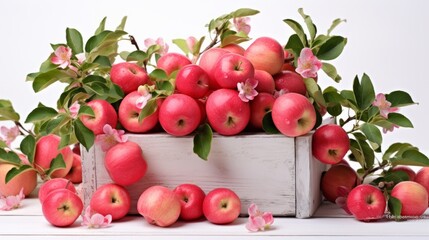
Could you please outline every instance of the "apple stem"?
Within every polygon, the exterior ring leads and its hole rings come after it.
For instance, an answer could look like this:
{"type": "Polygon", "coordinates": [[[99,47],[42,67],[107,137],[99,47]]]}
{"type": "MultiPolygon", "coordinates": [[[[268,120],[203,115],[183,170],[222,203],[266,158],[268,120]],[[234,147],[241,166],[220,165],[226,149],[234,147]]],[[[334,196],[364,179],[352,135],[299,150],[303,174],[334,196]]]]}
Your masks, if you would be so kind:
{"type": "Polygon", "coordinates": [[[131,44],[135,46],[137,50],[141,50],[140,49],[136,40],[135,41],[135,37],[131,35],[129,35],[131,43],[131,44]]]}

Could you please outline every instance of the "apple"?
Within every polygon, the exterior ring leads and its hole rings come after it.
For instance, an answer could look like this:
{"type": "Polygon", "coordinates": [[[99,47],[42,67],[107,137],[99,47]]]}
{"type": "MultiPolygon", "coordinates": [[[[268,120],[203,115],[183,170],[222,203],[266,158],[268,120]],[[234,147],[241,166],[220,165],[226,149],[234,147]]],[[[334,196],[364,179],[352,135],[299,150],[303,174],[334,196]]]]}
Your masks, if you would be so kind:
{"type": "Polygon", "coordinates": [[[405,165],[398,165],[394,167],[390,170],[393,171],[400,171],[405,172],[408,176],[408,180],[410,181],[414,181],[416,176],[416,172],[410,167],[405,165]]]}
{"type": "Polygon", "coordinates": [[[72,192],[77,193],[77,191],[74,185],[68,179],[62,178],[55,178],[47,181],[43,183],[40,187],[38,192],[38,196],[40,203],[43,203],[49,194],[51,192],[58,189],[67,189],[72,192]]]}
{"type": "Polygon", "coordinates": [[[60,227],[64,227],[71,226],[77,219],[81,215],[83,208],[83,203],[80,197],[75,193],[64,188],[55,190],[50,193],[42,204],[42,211],[44,216],[48,222],[55,226],[60,227]]]}
{"type": "Polygon", "coordinates": [[[167,53],[163,55],[158,59],[157,64],[157,68],[164,70],[169,77],[172,73],[179,71],[182,68],[187,65],[192,64],[192,62],[184,55],[179,53],[175,53],[171,52],[172,53],[167,53]]]}
{"type": "Polygon", "coordinates": [[[206,102],[206,112],[208,121],[211,127],[217,132],[222,135],[235,135],[239,133],[244,130],[248,123],[250,118],[250,106],[248,102],[243,102],[239,97],[237,91],[230,89],[218,89],[210,94],[206,102]]]}
{"type": "Polygon", "coordinates": [[[123,187],[117,184],[112,183],[108,183],[101,186],[96,189],[91,198],[90,203],[91,210],[100,214],[105,215],[111,214],[113,220],[118,220],[126,216],[130,209],[131,205],[131,200],[129,192],[123,187]]]}
{"type": "Polygon", "coordinates": [[[237,83],[245,82],[248,79],[254,77],[254,68],[251,62],[243,56],[238,54],[232,53],[227,53],[221,56],[215,65],[213,71],[213,77],[220,87],[224,88],[237,89],[237,83]]]}
{"type": "Polygon", "coordinates": [[[176,80],[175,85],[176,83],[176,88],[179,92],[187,95],[191,97],[196,99],[204,97],[207,93],[209,89],[209,77],[205,70],[198,65],[194,64],[189,65],[185,66],[177,72],[176,80]]]}
{"type": "Polygon", "coordinates": [[[197,102],[200,109],[201,117],[200,123],[199,125],[203,124],[207,121],[206,108],[206,101],[203,99],[198,99],[197,102]]]}
{"type": "Polygon", "coordinates": [[[125,96],[125,97],[122,101],[119,106],[118,113],[120,123],[127,131],[135,133],[144,133],[149,131],[153,129],[157,125],[158,121],[158,114],[160,102],[158,102],[158,107],[155,112],[140,121],[138,121],[141,110],[136,105],[136,101],[142,96],[136,91],[134,91],[125,96]]]}
{"type": "Polygon", "coordinates": [[[6,174],[13,168],[18,168],[18,166],[12,164],[6,163],[0,163],[0,196],[9,196],[18,195],[21,189],[23,189],[23,195],[28,196],[36,188],[37,184],[37,173],[34,169],[30,168],[22,172],[16,176],[7,183],[5,181],[6,174]]]}
{"type": "Polygon", "coordinates": [[[296,69],[295,66],[293,64],[294,57],[293,53],[285,49],[284,50],[284,54],[285,62],[284,62],[282,70],[296,71],[294,70],[296,69]]]}
{"type": "Polygon", "coordinates": [[[311,131],[314,126],[316,122],[316,115],[315,110],[313,106],[309,100],[304,96],[300,94],[294,93],[287,93],[278,97],[275,101],[272,110],[272,118],[275,125],[280,132],[285,135],[289,137],[294,137],[303,135],[311,131]]]}
{"type": "Polygon", "coordinates": [[[359,181],[358,176],[354,169],[349,166],[345,165],[334,165],[327,170],[322,176],[321,181],[321,189],[322,193],[326,200],[335,203],[337,198],[340,197],[340,186],[350,191],[356,186],[359,181]]]}
{"type": "Polygon", "coordinates": [[[414,179],[414,181],[422,185],[428,192],[429,194],[429,167],[421,167],[419,171],[418,170],[414,179]]]}
{"type": "Polygon", "coordinates": [[[275,83],[272,75],[267,72],[263,70],[255,70],[254,75],[254,80],[255,78],[258,82],[258,84],[255,89],[258,93],[265,92],[271,94],[273,94],[275,91],[275,83]]]}
{"type": "Polygon", "coordinates": [[[281,71],[284,63],[284,50],[278,41],[272,38],[268,37],[259,37],[252,42],[246,49],[244,55],[253,65],[255,69],[263,70],[273,75],[281,71]]]}
{"type": "Polygon", "coordinates": [[[104,133],[102,128],[107,124],[114,128],[116,127],[118,117],[116,112],[114,108],[110,103],[105,100],[99,99],[88,101],[87,105],[92,109],[94,113],[94,117],[87,115],[81,115],[80,119],[85,126],[89,129],[96,135],[104,133]]]}
{"type": "Polygon", "coordinates": [[[348,194],[347,201],[347,206],[349,210],[354,216],[357,220],[364,221],[372,221],[380,219],[384,216],[385,211],[386,207],[386,199],[382,191],[378,188],[372,185],[366,184],[361,184],[356,187],[348,194]]]}
{"type": "Polygon", "coordinates": [[[72,148],[72,152],[79,155],[79,156],[81,155],[80,144],[78,143],[76,144],[74,144],[72,148]]]}
{"type": "Polygon", "coordinates": [[[125,95],[129,93],[137,90],[140,85],[144,85],[148,83],[149,77],[145,69],[137,64],[129,62],[123,62],[112,65],[110,73],[110,78],[112,82],[116,84],[121,88],[125,95]]]}
{"type": "Polygon", "coordinates": [[[70,180],[72,183],[77,184],[81,183],[82,181],[82,165],[81,156],[77,154],[73,153],[73,161],[71,169],[65,177],[65,178],[70,180]]]}
{"type": "Polygon", "coordinates": [[[131,141],[126,141],[128,142],[119,143],[114,146],[107,151],[105,157],[104,161],[106,169],[109,175],[114,182],[118,184],[123,186],[127,186],[131,185],[139,180],[146,174],[147,168],[147,164],[143,156],[142,150],[138,144],[131,141]]]}
{"type": "Polygon", "coordinates": [[[277,74],[273,76],[275,84],[275,88],[279,91],[282,90],[285,92],[291,92],[298,93],[305,96],[307,92],[306,86],[302,77],[298,74],[296,72],[284,70],[277,74]]]}
{"type": "Polygon", "coordinates": [[[428,207],[428,193],[424,186],[416,182],[412,181],[402,181],[394,186],[391,192],[391,196],[397,198],[402,204],[401,212],[401,216],[406,217],[416,217],[420,216],[425,212],[428,207]]]}
{"type": "Polygon", "coordinates": [[[182,220],[189,221],[198,219],[203,216],[203,202],[205,197],[205,193],[198,185],[189,183],[187,184],[180,184],[173,190],[180,199],[181,206],[180,217],[182,220]]]}
{"type": "Polygon", "coordinates": [[[226,224],[231,223],[237,219],[240,213],[241,207],[241,201],[239,197],[233,190],[226,188],[215,188],[208,193],[205,198],[203,202],[203,213],[207,220],[212,223],[217,224],[226,224]]]}
{"type": "Polygon", "coordinates": [[[59,148],[60,143],[61,139],[58,135],[50,134],[41,137],[36,143],[35,153],[34,158],[34,164],[36,168],[43,176],[47,171],[50,167],[52,160],[57,157],[57,155],[61,153],[66,166],[66,167],[62,169],[58,169],[51,173],[50,177],[52,178],[63,177],[67,175],[72,166],[73,162],[73,154],[72,150],[68,147],[64,147],[60,149],[59,148]]]}
{"type": "Polygon", "coordinates": [[[249,124],[250,122],[251,127],[257,130],[263,129],[262,128],[262,122],[264,117],[267,112],[271,111],[275,101],[275,97],[271,94],[265,92],[261,92],[251,101],[250,102],[250,108],[251,114],[249,124]]]}
{"type": "Polygon", "coordinates": [[[245,49],[241,46],[237,44],[231,43],[232,44],[227,44],[229,45],[222,46],[222,49],[224,49],[228,51],[229,52],[241,55],[244,55],[245,49]]]}
{"type": "Polygon", "coordinates": [[[171,225],[177,221],[180,215],[181,209],[181,204],[178,196],[171,190],[163,186],[156,185],[148,188],[141,194],[138,200],[137,205],[137,209],[139,213],[145,218],[148,223],[162,227],[166,227],[171,225]]]}
{"type": "Polygon", "coordinates": [[[213,69],[215,68],[216,64],[220,57],[229,52],[229,51],[226,50],[221,48],[211,48],[203,53],[200,58],[198,64],[201,68],[205,70],[209,77],[209,88],[215,90],[220,88],[220,87],[214,78],[213,73],[213,69]]]}
{"type": "Polygon", "coordinates": [[[189,96],[184,94],[175,93],[167,97],[162,104],[159,111],[159,121],[163,129],[168,133],[174,136],[184,136],[189,134],[193,132],[198,126],[201,120],[201,116],[200,109],[196,100],[189,96]]]}
{"type": "Polygon", "coordinates": [[[348,136],[344,129],[340,126],[335,124],[326,124],[316,129],[313,135],[312,140],[312,152],[314,157],[320,161],[327,164],[335,164],[341,161],[349,150],[350,148],[350,141],[348,136]]]}

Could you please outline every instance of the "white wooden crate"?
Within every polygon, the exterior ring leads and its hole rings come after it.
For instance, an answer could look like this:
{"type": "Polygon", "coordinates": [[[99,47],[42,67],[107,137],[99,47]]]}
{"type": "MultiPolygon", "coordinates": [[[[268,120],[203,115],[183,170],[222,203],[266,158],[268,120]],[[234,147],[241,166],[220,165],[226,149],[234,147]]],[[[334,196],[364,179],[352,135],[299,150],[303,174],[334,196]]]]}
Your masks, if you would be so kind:
{"type": "MultiPolygon", "coordinates": [[[[254,134],[247,134],[226,137],[215,134],[213,138],[211,152],[207,161],[202,160],[192,152],[193,146],[193,136],[175,137],[162,133],[154,134],[129,134],[129,141],[134,141],[142,147],[143,153],[148,165],[148,170],[145,176],[138,182],[128,187],[132,200],[132,207],[130,214],[137,214],[136,203],[141,193],[151,185],[163,185],[172,189],[182,183],[194,183],[198,185],[207,193],[214,188],[223,187],[229,188],[236,192],[242,201],[241,214],[247,214],[247,208],[252,201],[259,206],[261,210],[270,211],[276,216],[295,216],[299,218],[310,218],[321,202],[321,197],[319,185],[321,175],[326,166],[314,159],[311,153],[311,134],[295,138],[289,138],[282,135],[254,134]]],[[[99,146],[95,145],[88,152],[82,149],[84,202],[87,205],[93,192],[101,185],[112,182],[104,166],[104,153],[99,146]]]]}

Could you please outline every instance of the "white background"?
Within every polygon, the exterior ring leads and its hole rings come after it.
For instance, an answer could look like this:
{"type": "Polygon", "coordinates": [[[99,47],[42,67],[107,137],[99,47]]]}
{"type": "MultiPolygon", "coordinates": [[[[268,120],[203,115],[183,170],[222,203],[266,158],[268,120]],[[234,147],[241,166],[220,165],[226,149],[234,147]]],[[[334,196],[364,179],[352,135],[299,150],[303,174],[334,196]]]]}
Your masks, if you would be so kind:
{"type": "MultiPolygon", "coordinates": [[[[125,30],[136,37],[142,47],[144,38],[164,37],[173,51],[177,50],[170,41],[175,38],[186,38],[191,35],[199,37],[207,33],[205,25],[210,19],[242,7],[258,9],[262,12],[251,19],[251,37],[270,36],[285,44],[292,31],[282,20],[286,18],[292,18],[304,24],[296,9],[303,7],[306,14],[310,15],[318,27],[319,32],[325,32],[335,18],[347,19],[347,23],[339,25],[334,33],[348,38],[348,43],[342,55],[333,62],[344,79],[339,85],[323,76],[319,77],[322,88],[332,85],[340,89],[351,89],[354,76],[365,72],[372,78],[377,92],[387,93],[399,89],[409,92],[419,104],[399,110],[413,121],[415,129],[399,129],[385,135],[385,148],[392,142],[410,142],[419,147],[425,154],[429,155],[429,147],[426,141],[428,133],[426,113],[429,108],[429,99],[427,79],[429,49],[428,43],[429,1],[357,0],[342,1],[338,0],[321,1],[263,0],[169,1],[164,0],[138,1],[123,0],[119,1],[86,1],[82,0],[66,1],[43,0],[39,1],[9,0],[1,0],[0,6],[0,99],[11,99],[23,119],[40,102],[53,107],[63,87],[59,84],[50,87],[41,93],[36,94],[32,91],[31,83],[25,81],[26,73],[35,72],[52,50],[49,44],[65,42],[65,27],[76,28],[81,32],[85,41],[92,35],[102,18],[107,16],[107,29],[115,29],[123,16],[129,16],[125,30]]],[[[125,51],[134,49],[130,46],[125,51]]]]}

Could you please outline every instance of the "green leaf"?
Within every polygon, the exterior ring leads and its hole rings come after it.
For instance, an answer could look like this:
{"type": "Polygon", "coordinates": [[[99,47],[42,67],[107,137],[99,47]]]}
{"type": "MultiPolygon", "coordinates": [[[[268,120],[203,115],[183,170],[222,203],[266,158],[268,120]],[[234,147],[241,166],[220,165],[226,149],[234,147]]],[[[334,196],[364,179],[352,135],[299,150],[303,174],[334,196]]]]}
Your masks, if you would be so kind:
{"type": "Polygon", "coordinates": [[[105,30],[105,26],[106,18],[105,16],[100,23],[94,34],[95,35],[97,35],[105,30]]]}
{"type": "Polygon", "coordinates": [[[283,21],[291,27],[295,32],[299,38],[303,46],[309,47],[307,41],[306,36],[302,27],[299,23],[292,19],[284,19],[283,21]]]}
{"type": "Polygon", "coordinates": [[[364,133],[368,140],[381,146],[382,142],[382,137],[381,132],[378,127],[377,127],[373,124],[367,123],[363,123],[361,126],[361,131],[364,133]]]}
{"type": "Polygon", "coordinates": [[[42,124],[40,128],[40,132],[44,135],[50,134],[53,133],[57,133],[59,129],[69,121],[70,121],[70,118],[65,116],[66,115],[60,115],[56,118],[54,118],[47,121],[42,124]]]}
{"type": "Polygon", "coordinates": [[[385,95],[387,101],[388,101],[391,103],[391,107],[400,107],[416,104],[412,99],[410,95],[406,92],[398,90],[399,91],[394,91],[390,93],[385,95]]]}
{"type": "Polygon", "coordinates": [[[93,63],[97,63],[99,67],[100,66],[108,67],[110,68],[112,64],[110,61],[110,59],[106,56],[105,56],[99,55],[101,56],[97,56],[94,60],[93,63]]]}
{"type": "Polygon", "coordinates": [[[307,90],[310,95],[318,104],[322,106],[326,106],[326,103],[323,95],[318,85],[314,79],[312,78],[305,78],[304,81],[307,90]]]}
{"type": "Polygon", "coordinates": [[[61,169],[65,169],[66,167],[66,165],[63,158],[62,154],[60,153],[51,161],[49,169],[47,172],[48,177],[49,176],[56,170],[61,169]]]}
{"type": "Polygon", "coordinates": [[[74,122],[74,129],[75,135],[79,142],[85,147],[87,151],[93,146],[95,137],[93,132],[84,125],[80,120],[81,119],[76,119],[74,122]]]}
{"type": "Polygon", "coordinates": [[[21,160],[17,154],[15,152],[11,151],[5,152],[7,151],[1,148],[0,149],[0,162],[5,162],[10,163],[15,165],[19,165],[21,164],[21,160]]]}
{"type": "Polygon", "coordinates": [[[222,34],[221,39],[221,47],[228,46],[226,45],[233,44],[239,44],[246,41],[250,40],[250,38],[245,33],[241,32],[236,33],[235,31],[226,31],[222,34]]]}
{"type": "Polygon", "coordinates": [[[121,22],[116,29],[116,30],[120,30],[122,31],[124,30],[127,19],[127,16],[124,16],[121,21],[121,22]]]}
{"type": "Polygon", "coordinates": [[[16,113],[10,100],[0,99],[0,121],[7,120],[14,121],[19,121],[20,117],[18,113],[16,113]]]}
{"type": "Polygon", "coordinates": [[[347,42],[347,39],[343,37],[339,36],[332,36],[325,42],[320,46],[320,48],[316,54],[317,58],[321,60],[332,60],[338,57],[342,52],[347,42]]]}
{"type": "Polygon", "coordinates": [[[81,105],[79,109],[78,116],[85,115],[92,117],[95,117],[95,114],[92,108],[86,105],[81,105]]]}
{"type": "Polygon", "coordinates": [[[341,77],[337,72],[336,68],[331,64],[324,62],[322,62],[322,69],[325,73],[325,74],[336,82],[340,82],[342,78],[341,77]]]}
{"type": "Polygon", "coordinates": [[[398,113],[393,112],[388,114],[388,121],[401,127],[404,127],[413,128],[413,125],[409,119],[403,115],[399,113],[398,113]]]}
{"type": "Polygon", "coordinates": [[[316,35],[317,31],[316,27],[313,22],[310,16],[305,14],[302,8],[299,8],[298,11],[299,13],[303,18],[307,26],[308,32],[309,30],[310,38],[310,39],[312,43],[316,35]]]}
{"type": "Polygon", "coordinates": [[[413,150],[417,150],[417,148],[412,145],[408,143],[395,143],[391,145],[390,145],[383,155],[382,158],[383,161],[387,161],[395,157],[402,156],[403,152],[413,149],[413,150]]]}
{"type": "Polygon", "coordinates": [[[25,119],[25,123],[33,123],[37,122],[51,119],[58,115],[58,113],[55,109],[48,107],[41,106],[43,107],[38,107],[36,108],[28,115],[26,121],[25,119]]]}
{"type": "Polygon", "coordinates": [[[36,93],[44,89],[50,85],[57,81],[60,81],[65,79],[69,79],[71,78],[67,73],[65,70],[55,69],[49,70],[51,71],[41,73],[34,79],[33,84],[33,89],[36,93]]]}
{"type": "Polygon", "coordinates": [[[95,35],[88,39],[88,40],[85,45],[85,50],[86,52],[90,52],[102,42],[112,31],[106,30],[95,35]]]}
{"type": "Polygon", "coordinates": [[[78,54],[83,52],[83,41],[81,33],[77,30],[73,28],[67,28],[66,31],[66,35],[67,45],[71,48],[74,55],[78,54]]]}
{"type": "Polygon", "coordinates": [[[343,106],[351,108],[356,111],[358,111],[357,106],[355,95],[353,92],[354,91],[346,90],[342,90],[340,94],[347,100],[342,103],[343,106]]]}
{"type": "Polygon", "coordinates": [[[188,54],[193,50],[189,49],[189,48],[187,43],[185,39],[173,39],[172,42],[180,48],[185,54],[188,54]]]}
{"type": "Polygon", "coordinates": [[[334,20],[331,25],[327,32],[328,37],[332,31],[341,23],[344,22],[348,22],[344,19],[340,19],[338,18],[334,20]]]}
{"type": "Polygon", "coordinates": [[[273,121],[271,111],[268,111],[264,116],[262,122],[262,126],[263,130],[267,133],[274,134],[279,134],[280,132],[275,125],[273,121]]]}
{"type": "Polygon", "coordinates": [[[213,135],[212,130],[209,124],[205,124],[201,125],[198,129],[193,139],[193,152],[198,155],[201,159],[206,160],[208,160],[208,156],[210,152],[211,148],[212,136],[213,135]]]}
{"type": "Polygon", "coordinates": [[[138,119],[138,120],[140,123],[145,120],[143,119],[149,116],[155,112],[158,106],[157,102],[157,98],[151,98],[143,108],[140,113],[138,119]]]}
{"type": "Polygon", "coordinates": [[[151,79],[155,79],[166,80],[168,77],[165,71],[161,69],[154,69],[149,75],[151,79]]]}
{"type": "Polygon", "coordinates": [[[363,74],[361,82],[359,82],[359,80],[357,76],[355,77],[353,85],[353,89],[357,104],[360,110],[364,110],[370,106],[374,102],[375,98],[375,93],[374,88],[370,79],[366,74],[363,74]]]}
{"type": "Polygon", "coordinates": [[[18,167],[11,168],[8,172],[5,177],[5,182],[6,184],[16,176],[26,171],[34,171],[31,166],[27,165],[21,165],[18,169],[18,167]]]}
{"type": "Polygon", "coordinates": [[[395,219],[397,221],[401,220],[401,218],[402,204],[400,200],[390,195],[388,197],[388,209],[395,219]]]}
{"type": "Polygon", "coordinates": [[[136,61],[141,62],[145,61],[148,57],[148,55],[144,52],[140,50],[137,50],[132,52],[127,56],[126,61],[136,61]]]}
{"type": "MultiPolygon", "coordinates": [[[[292,51],[294,56],[299,56],[301,51],[304,47],[303,43],[302,43],[297,34],[294,34],[289,37],[288,41],[285,46],[285,49],[288,50],[292,51]]],[[[297,58],[295,58],[295,63],[297,60],[297,58]]]]}
{"type": "Polygon", "coordinates": [[[231,13],[232,17],[237,18],[242,17],[255,15],[259,13],[260,11],[248,8],[240,8],[231,13]]]}
{"type": "Polygon", "coordinates": [[[415,149],[405,150],[401,155],[401,157],[396,157],[398,158],[391,159],[392,165],[401,165],[416,166],[420,166],[425,167],[429,166],[429,158],[425,155],[419,151],[415,149]]]}
{"type": "MultiPolygon", "coordinates": [[[[356,139],[356,141],[351,141],[351,144],[355,148],[355,152],[357,150],[361,156],[361,158],[359,162],[364,169],[366,169],[371,168],[374,164],[375,155],[373,150],[368,143],[365,136],[357,132],[352,133],[356,139]],[[364,163],[364,165],[361,164],[364,163]]],[[[351,145],[351,149],[353,154],[356,153],[352,150],[352,146],[351,145]]]]}
{"type": "Polygon", "coordinates": [[[20,149],[22,152],[22,153],[26,155],[28,159],[31,164],[34,162],[34,157],[36,145],[36,142],[35,137],[31,136],[33,135],[28,135],[21,141],[20,145],[20,149]]]}

